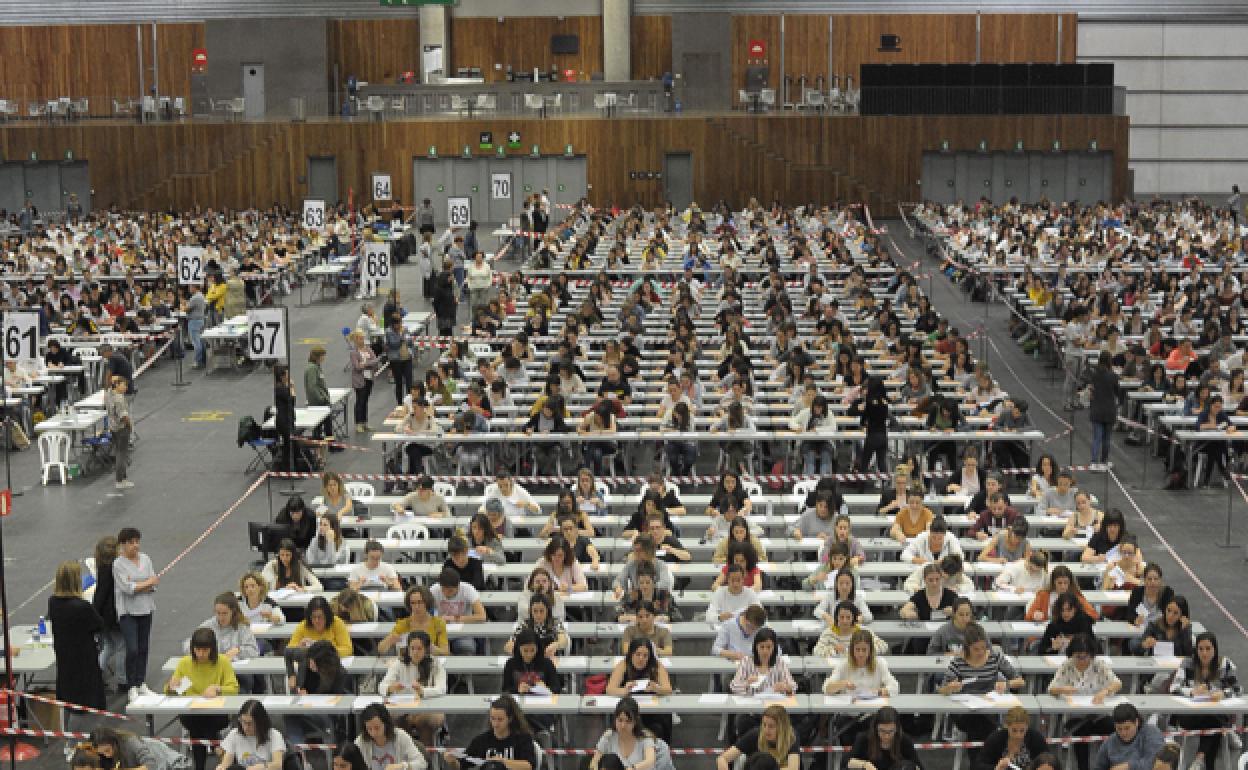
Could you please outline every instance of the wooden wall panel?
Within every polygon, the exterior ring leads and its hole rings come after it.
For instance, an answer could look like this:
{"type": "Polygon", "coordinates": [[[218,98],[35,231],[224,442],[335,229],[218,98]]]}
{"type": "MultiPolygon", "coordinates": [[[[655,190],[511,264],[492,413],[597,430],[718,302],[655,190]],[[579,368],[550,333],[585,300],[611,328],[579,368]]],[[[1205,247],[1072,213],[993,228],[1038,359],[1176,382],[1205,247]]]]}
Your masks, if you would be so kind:
{"type": "Polygon", "coordinates": [[[970,14],[912,15],[871,14],[867,15],[837,16],[833,19],[833,56],[834,72],[841,76],[843,88],[845,74],[853,74],[856,82],[861,64],[894,63],[967,63],[975,61],[975,16],[970,14]],[[880,36],[884,34],[899,35],[901,52],[879,52],[880,36]]]}
{"type": "Polygon", "coordinates": [[[327,79],[330,91],[334,91],[334,66],[338,67],[337,86],[343,88],[349,75],[355,75],[358,80],[373,83],[394,83],[400,74],[409,70],[419,74],[421,70],[421,55],[418,16],[390,19],[348,20],[329,20],[327,24],[328,66],[327,79]]]}
{"type": "MultiPolygon", "coordinates": [[[[983,62],[1016,63],[1055,63],[1059,61],[1058,40],[1058,14],[986,14],[982,16],[981,41],[981,54],[983,62]]],[[[1061,19],[1061,32],[1062,40],[1060,59],[1061,63],[1075,63],[1077,14],[1062,14],[1061,19]]]]}
{"type": "Polygon", "coordinates": [[[634,15],[631,20],[630,40],[631,44],[631,77],[635,80],[661,80],[662,74],[673,71],[672,52],[672,20],[670,15],[646,16],[634,15]]]}
{"type": "MultiPolygon", "coordinates": [[[[111,100],[136,98],[140,95],[138,54],[141,32],[145,89],[151,88],[153,73],[151,25],[119,24],[32,27],[20,26],[0,28],[0,98],[19,101],[23,110],[29,102],[63,97],[88,98],[92,115],[111,115],[111,100]]],[[[190,97],[191,48],[204,45],[203,23],[157,24],[156,37],[160,94],[190,97]]]]}
{"type": "MultiPolygon", "coordinates": [[[[769,67],[768,87],[779,91],[781,82],[779,67],[780,48],[781,43],[779,16],[748,15],[734,15],[731,20],[731,52],[732,94],[734,104],[741,105],[737,92],[744,87],[746,71],[748,64],[748,46],[750,40],[762,40],[766,47],[766,56],[763,63],[769,67]]],[[[778,92],[777,103],[781,99],[778,92]]]]}
{"type": "Polygon", "coordinates": [[[569,143],[588,158],[588,176],[595,204],[658,204],[662,197],[662,183],[629,180],[629,169],[661,169],[665,151],[690,151],[694,158],[694,199],[707,206],[722,198],[739,207],[749,195],[787,202],[869,201],[876,217],[893,216],[896,202],[918,198],[922,151],[936,149],[947,138],[953,150],[973,150],[983,137],[995,148],[1011,147],[1021,137],[1028,147],[1047,147],[1055,137],[1069,147],[1084,147],[1092,137],[1115,158],[1115,198],[1125,193],[1129,119],[1115,116],[825,117],[791,114],[765,117],[744,116],[616,119],[535,120],[413,121],[377,123],[194,123],[147,125],[108,123],[47,127],[20,125],[0,126],[0,157],[23,157],[33,149],[43,157],[60,157],[67,148],[89,163],[97,204],[149,208],[202,206],[242,207],[279,201],[296,206],[308,192],[301,182],[308,155],[335,155],[344,196],[347,188],[366,189],[371,171],[389,168],[401,200],[419,197],[412,187],[412,153],[431,144],[456,148],[482,130],[519,129],[527,142],[557,148],[569,143]]]}
{"type": "MultiPolygon", "coordinates": [[[[814,77],[821,75],[830,76],[829,46],[829,16],[825,14],[810,14],[806,15],[785,15],[784,20],[784,72],[796,78],[804,74],[810,79],[809,86],[814,87],[814,77]]],[[[794,94],[793,99],[800,98],[800,94],[794,94]]]]}
{"type": "Polygon", "coordinates": [[[450,20],[451,34],[451,70],[461,67],[480,67],[487,81],[504,80],[506,67],[510,64],[515,71],[530,70],[535,66],[547,71],[553,64],[558,70],[574,69],[586,79],[603,68],[603,41],[601,16],[567,16],[561,21],[556,17],[508,17],[501,23],[494,17],[481,18],[457,17],[450,20]],[[551,50],[551,37],[557,34],[576,34],[580,38],[579,52],[574,55],[552,55],[551,50]],[[495,63],[503,65],[501,70],[494,71],[495,63]]]}

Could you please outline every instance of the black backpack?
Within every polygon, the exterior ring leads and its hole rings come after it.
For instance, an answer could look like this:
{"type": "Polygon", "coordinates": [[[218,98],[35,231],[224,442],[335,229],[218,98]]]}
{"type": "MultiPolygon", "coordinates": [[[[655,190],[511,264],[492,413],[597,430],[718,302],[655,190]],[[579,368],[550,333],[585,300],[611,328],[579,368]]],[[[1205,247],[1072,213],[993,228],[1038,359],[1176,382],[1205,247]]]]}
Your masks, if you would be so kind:
{"type": "Polygon", "coordinates": [[[262,437],[261,426],[250,416],[244,416],[239,419],[236,440],[238,448],[262,437]]]}

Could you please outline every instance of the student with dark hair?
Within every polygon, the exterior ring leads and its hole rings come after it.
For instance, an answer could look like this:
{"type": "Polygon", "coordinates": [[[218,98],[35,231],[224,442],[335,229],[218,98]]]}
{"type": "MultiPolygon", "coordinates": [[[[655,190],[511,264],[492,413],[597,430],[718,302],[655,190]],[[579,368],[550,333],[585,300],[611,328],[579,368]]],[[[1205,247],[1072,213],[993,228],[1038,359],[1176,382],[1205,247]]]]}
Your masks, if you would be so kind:
{"type": "MultiPolygon", "coordinates": [[[[473,738],[463,752],[466,756],[485,760],[487,770],[492,763],[502,770],[534,770],[537,766],[536,746],[529,723],[516,699],[510,695],[502,695],[491,703],[489,710],[489,726],[487,730],[473,738]]],[[[461,764],[458,757],[448,753],[444,756],[447,763],[453,770],[460,770],[461,764]]]]}
{"type": "Polygon", "coordinates": [[[912,741],[901,728],[901,720],[897,710],[889,705],[879,709],[871,720],[869,728],[857,735],[846,766],[848,770],[901,770],[902,766],[922,767],[912,741]]]}
{"type": "Polygon", "coordinates": [[[1130,770],[1152,770],[1155,758],[1166,741],[1157,726],[1143,722],[1136,707],[1129,703],[1121,703],[1114,707],[1111,718],[1114,724],[1114,731],[1101,745],[1092,763],[1092,770],[1109,770],[1123,766],[1130,770]]]}
{"type": "MultiPolygon", "coordinates": [[[[1242,690],[1234,663],[1221,654],[1216,636],[1209,631],[1196,636],[1195,653],[1184,660],[1171,683],[1170,693],[1198,700],[1219,701],[1240,696],[1242,690]]],[[[1206,767],[1216,767],[1222,736],[1218,734],[1200,736],[1198,751],[1188,770],[1202,770],[1206,767]]],[[[1182,729],[1199,730],[1226,728],[1230,723],[1228,716],[1219,714],[1189,714],[1175,716],[1175,721],[1182,729]]]]}
{"type": "MultiPolygon", "coordinates": [[[[211,629],[201,627],[193,631],[190,642],[190,654],[180,659],[165,688],[166,693],[187,696],[197,696],[209,698],[239,694],[239,685],[229,658],[219,654],[216,636],[211,629]]],[[[213,739],[228,722],[225,716],[218,715],[186,715],[179,718],[193,739],[213,739]]],[[[207,756],[207,747],[197,744],[192,747],[196,770],[204,770],[207,756]]]]}
{"type": "Polygon", "coordinates": [[[1015,706],[1006,713],[1004,719],[1004,726],[997,729],[986,739],[973,764],[971,770],[994,770],[1004,765],[1008,768],[1027,768],[1034,758],[1047,752],[1048,745],[1043,733],[1031,727],[1030,716],[1022,706],[1015,706]]]}
{"type": "MultiPolygon", "coordinates": [[[[433,654],[432,642],[428,634],[423,631],[412,631],[407,637],[405,644],[399,649],[398,660],[391,663],[378,688],[379,694],[388,697],[398,694],[409,693],[420,699],[436,697],[447,693],[447,676],[445,668],[433,654]]],[[[421,712],[400,717],[398,721],[409,729],[415,730],[426,746],[432,745],[435,733],[446,722],[443,713],[421,712]]]]}
{"type": "Polygon", "coordinates": [[[221,744],[222,755],[218,767],[222,770],[282,770],[287,757],[286,743],[281,733],[272,727],[272,722],[261,701],[250,698],[242,705],[235,720],[236,726],[230,729],[221,744]]]}
{"type": "Polygon", "coordinates": [[[383,703],[371,703],[360,713],[359,720],[362,729],[354,742],[368,764],[369,770],[419,770],[426,770],[428,762],[423,752],[406,730],[398,729],[392,716],[383,703]]]}

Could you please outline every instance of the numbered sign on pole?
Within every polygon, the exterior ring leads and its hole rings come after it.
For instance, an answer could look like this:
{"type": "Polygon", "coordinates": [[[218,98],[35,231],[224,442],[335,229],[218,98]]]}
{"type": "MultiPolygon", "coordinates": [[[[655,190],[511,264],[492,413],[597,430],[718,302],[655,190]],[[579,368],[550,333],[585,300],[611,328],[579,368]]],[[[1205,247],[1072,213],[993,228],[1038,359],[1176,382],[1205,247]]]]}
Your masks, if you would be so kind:
{"type": "Polygon", "coordinates": [[[245,340],[249,356],[252,360],[281,360],[287,358],[286,341],[286,320],[284,308],[256,308],[248,311],[248,326],[245,340]]]}
{"type": "Polygon", "coordinates": [[[450,227],[468,227],[472,219],[471,205],[472,206],[471,198],[467,197],[450,197],[448,200],[448,222],[450,227]]]}
{"type": "Polygon", "coordinates": [[[326,209],[324,200],[310,200],[304,200],[302,223],[306,229],[315,230],[323,230],[326,223],[326,209]]]}
{"type": "Polygon", "coordinates": [[[366,243],[365,248],[365,256],[364,273],[366,278],[375,283],[379,283],[389,279],[391,267],[391,252],[390,245],[385,243],[366,243]]]}
{"type": "Polygon", "coordinates": [[[491,172],[491,195],[493,200],[508,200],[512,198],[512,175],[508,172],[491,172]]]}
{"type": "Polygon", "coordinates": [[[3,319],[3,332],[4,356],[6,360],[12,360],[24,363],[34,363],[39,361],[39,315],[34,312],[6,312],[3,319]]]}
{"type": "Polygon", "coordinates": [[[389,201],[393,198],[392,190],[391,175],[387,173],[374,173],[372,176],[372,192],[374,201],[389,201]]]}
{"type": "Polygon", "coordinates": [[[177,252],[177,284],[182,285],[202,285],[204,277],[203,273],[204,263],[204,249],[196,246],[179,246],[177,252]]]}

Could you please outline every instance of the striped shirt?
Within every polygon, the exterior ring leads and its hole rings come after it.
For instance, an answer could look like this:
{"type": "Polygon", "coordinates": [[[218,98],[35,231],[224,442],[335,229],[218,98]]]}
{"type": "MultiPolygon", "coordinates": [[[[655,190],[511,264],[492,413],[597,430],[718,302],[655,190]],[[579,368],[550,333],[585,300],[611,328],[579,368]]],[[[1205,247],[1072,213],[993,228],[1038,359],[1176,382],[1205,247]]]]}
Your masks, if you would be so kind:
{"type": "Polygon", "coordinates": [[[986,693],[992,691],[997,681],[1006,681],[1019,677],[1016,669],[1006,656],[993,649],[988,655],[984,663],[979,666],[973,666],[961,656],[952,659],[942,681],[941,687],[957,680],[963,684],[962,692],[972,694],[986,693]]]}

